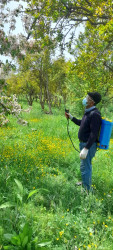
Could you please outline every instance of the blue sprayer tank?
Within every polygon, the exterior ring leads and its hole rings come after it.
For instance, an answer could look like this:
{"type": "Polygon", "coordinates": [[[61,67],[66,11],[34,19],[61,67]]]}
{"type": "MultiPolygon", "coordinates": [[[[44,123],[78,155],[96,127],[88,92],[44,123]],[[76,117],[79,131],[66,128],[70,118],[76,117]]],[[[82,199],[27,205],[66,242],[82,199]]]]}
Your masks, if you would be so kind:
{"type": "Polygon", "coordinates": [[[107,150],[109,148],[109,144],[112,131],[113,123],[113,122],[110,121],[103,118],[102,117],[102,122],[100,132],[99,139],[97,145],[98,148],[107,150]]]}

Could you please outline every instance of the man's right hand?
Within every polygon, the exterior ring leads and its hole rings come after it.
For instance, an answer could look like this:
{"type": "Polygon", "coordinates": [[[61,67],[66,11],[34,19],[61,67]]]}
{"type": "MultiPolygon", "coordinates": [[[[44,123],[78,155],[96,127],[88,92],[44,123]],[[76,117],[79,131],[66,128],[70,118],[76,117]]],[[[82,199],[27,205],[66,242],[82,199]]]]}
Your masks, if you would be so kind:
{"type": "Polygon", "coordinates": [[[68,120],[70,118],[69,115],[70,114],[65,112],[65,116],[68,120]]]}
{"type": "Polygon", "coordinates": [[[73,116],[69,113],[65,112],[65,117],[68,119],[72,120],[73,118],[73,116]]]}

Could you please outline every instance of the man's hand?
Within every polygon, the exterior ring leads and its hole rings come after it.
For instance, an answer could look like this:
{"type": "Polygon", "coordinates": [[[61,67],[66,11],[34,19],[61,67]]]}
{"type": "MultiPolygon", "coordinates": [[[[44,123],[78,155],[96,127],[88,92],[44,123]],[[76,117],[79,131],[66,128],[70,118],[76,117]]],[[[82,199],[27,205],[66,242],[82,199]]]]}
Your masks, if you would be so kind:
{"type": "Polygon", "coordinates": [[[84,147],[81,151],[80,154],[80,159],[86,159],[88,153],[88,149],[84,147]]]}
{"type": "Polygon", "coordinates": [[[69,113],[66,113],[65,111],[65,116],[68,120],[69,118],[69,113]]]}
{"type": "Polygon", "coordinates": [[[66,113],[65,111],[65,117],[68,119],[72,120],[73,118],[73,117],[70,113],[66,113]]]}

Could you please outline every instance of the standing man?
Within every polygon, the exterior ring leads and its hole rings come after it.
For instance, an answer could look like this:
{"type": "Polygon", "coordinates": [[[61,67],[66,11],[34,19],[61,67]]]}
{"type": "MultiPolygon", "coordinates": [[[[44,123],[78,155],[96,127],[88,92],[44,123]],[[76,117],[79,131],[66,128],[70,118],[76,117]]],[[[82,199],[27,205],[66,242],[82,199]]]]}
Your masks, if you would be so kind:
{"type": "Polygon", "coordinates": [[[80,142],[79,147],[80,145],[80,155],[81,163],[80,167],[82,180],[82,184],[84,188],[88,191],[89,191],[91,187],[92,171],[92,164],[91,166],[92,159],[95,155],[97,147],[97,141],[101,124],[101,115],[97,108],[96,109],[96,104],[98,104],[101,100],[101,95],[97,92],[88,92],[87,96],[84,98],[82,102],[85,107],[85,112],[83,117],[82,120],[80,120],[74,117],[69,113],[65,113],[65,115],[67,119],[71,119],[76,125],[80,126],[79,132],[78,133],[78,137],[80,142]]]}

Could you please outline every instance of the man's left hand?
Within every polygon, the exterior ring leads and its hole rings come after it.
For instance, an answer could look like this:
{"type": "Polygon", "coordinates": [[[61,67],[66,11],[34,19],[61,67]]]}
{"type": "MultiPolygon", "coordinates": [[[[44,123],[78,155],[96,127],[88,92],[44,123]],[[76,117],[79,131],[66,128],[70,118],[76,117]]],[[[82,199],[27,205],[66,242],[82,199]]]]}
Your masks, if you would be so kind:
{"type": "Polygon", "coordinates": [[[80,159],[86,159],[88,153],[88,149],[84,147],[81,151],[80,154],[80,159]]]}

